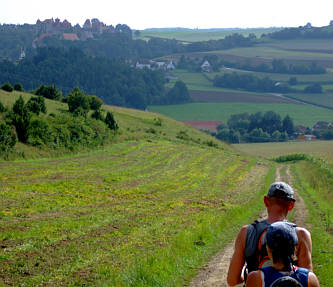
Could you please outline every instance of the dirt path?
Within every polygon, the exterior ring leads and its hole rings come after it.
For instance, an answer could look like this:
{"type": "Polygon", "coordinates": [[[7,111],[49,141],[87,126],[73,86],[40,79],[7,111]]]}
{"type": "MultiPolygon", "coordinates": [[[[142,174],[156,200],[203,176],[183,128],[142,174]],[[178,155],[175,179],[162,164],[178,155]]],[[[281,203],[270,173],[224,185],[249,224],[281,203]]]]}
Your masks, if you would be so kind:
{"type": "MultiPolygon", "coordinates": [[[[189,287],[228,287],[226,281],[229,263],[233,253],[234,245],[234,241],[229,244],[222,250],[215,255],[207,264],[202,267],[198,273],[189,284],[189,287]]],[[[295,191],[295,195],[297,203],[295,206],[294,222],[299,226],[305,226],[305,223],[307,215],[307,212],[304,201],[298,194],[296,189],[295,191]]],[[[290,166],[288,166],[286,170],[286,177],[288,178],[283,178],[280,172],[281,168],[282,167],[278,167],[276,171],[276,181],[284,180],[292,186],[292,177],[290,171],[290,166]]],[[[266,211],[264,211],[259,219],[266,217],[266,211]]],[[[236,285],[241,287],[242,285],[236,285]]]]}
{"type": "MultiPolygon", "coordinates": [[[[307,228],[306,220],[308,216],[308,211],[306,207],[305,203],[303,199],[299,194],[297,190],[293,187],[293,188],[295,192],[295,197],[296,201],[295,206],[295,214],[294,212],[293,222],[298,226],[307,228]]],[[[287,181],[289,185],[293,186],[293,178],[292,177],[290,171],[290,167],[289,164],[286,171],[287,177],[286,181],[287,181]]]]}

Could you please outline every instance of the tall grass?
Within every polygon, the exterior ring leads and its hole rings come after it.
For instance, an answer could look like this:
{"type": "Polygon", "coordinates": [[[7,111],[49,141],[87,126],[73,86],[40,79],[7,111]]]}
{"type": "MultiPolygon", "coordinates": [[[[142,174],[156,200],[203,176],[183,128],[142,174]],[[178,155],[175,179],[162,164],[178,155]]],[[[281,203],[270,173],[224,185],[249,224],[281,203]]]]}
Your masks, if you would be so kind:
{"type": "Polygon", "coordinates": [[[310,161],[302,161],[293,166],[293,172],[295,176],[295,183],[296,187],[305,201],[307,208],[309,211],[308,223],[312,235],[313,245],[313,255],[314,271],[318,276],[321,286],[333,286],[333,255],[333,218],[332,214],[333,196],[333,178],[329,170],[322,169],[316,164],[310,161]]]}

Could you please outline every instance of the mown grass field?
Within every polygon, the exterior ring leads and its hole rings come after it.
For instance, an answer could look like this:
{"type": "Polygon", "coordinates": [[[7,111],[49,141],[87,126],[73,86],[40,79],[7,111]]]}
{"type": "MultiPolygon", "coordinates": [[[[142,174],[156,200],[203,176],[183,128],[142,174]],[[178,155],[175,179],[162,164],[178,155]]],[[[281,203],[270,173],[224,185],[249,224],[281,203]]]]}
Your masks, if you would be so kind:
{"type": "Polygon", "coordinates": [[[233,237],[240,224],[255,216],[262,207],[257,202],[265,187],[273,178],[268,165],[256,165],[256,160],[242,156],[230,151],[158,140],[142,140],[118,143],[93,152],[54,159],[43,159],[0,163],[0,196],[0,244],[0,277],[2,284],[20,286],[182,286],[207,259],[233,237]]]}
{"type": "Polygon", "coordinates": [[[303,125],[312,127],[317,121],[324,121],[333,122],[333,115],[332,110],[308,105],[292,104],[255,103],[242,103],[236,102],[234,103],[227,102],[223,103],[192,103],[180,105],[150,106],[148,110],[166,115],[177,120],[220,120],[225,124],[231,115],[247,112],[251,113],[271,111],[278,113],[283,117],[289,115],[293,120],[295,125],[303,125]]]}

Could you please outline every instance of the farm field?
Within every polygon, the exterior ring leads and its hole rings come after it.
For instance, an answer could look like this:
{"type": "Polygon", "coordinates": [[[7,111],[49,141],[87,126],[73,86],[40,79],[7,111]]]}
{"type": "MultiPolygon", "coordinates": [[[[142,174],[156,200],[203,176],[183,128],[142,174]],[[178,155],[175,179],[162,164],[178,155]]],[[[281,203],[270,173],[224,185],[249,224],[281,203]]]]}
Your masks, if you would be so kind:
{"type": "Polygon", "coordinates": [[[93,152],[54,159],[43,159],[0,163],[0,211],[0,242],[2,247],[0,251],[0,279],[3,284],[17,286],[76,286],[85,284],[97,286],[181,286],[205,260],[234,237],[235,228],[252,217],[261,207],[255,203],[274,174],[269,171],[269,164],[257,165],[255,160],[230,151],[158,140],[122,142],[93,152]]]}
{"type": "Polygon", "coordinates": [[[333,108],[333,93],[327,93],[325,92],[321,94],[308,94],[304,93],[300,94],[286,94],[285,96],[295,99],[297,99],[306,102],[320,105],[328,107],[333,108]]]}
{"type": "Polygon", "coordinates": [[[152,37],[166,38],[170,39],[174,39],[186,42],[192,42],[213,40],[217,40],[225,37],[225,36],[237,33],[247,37],[251,33],[252,33],[259,37],[264,33],[269,33],[280,30],[280,28],[246,29],[228,29],[224,30],[208,29],[191,29],[185,30],[180,28],[179,30],[169,30],[149,29],[140,31],[140,36],[137,38],[146,39],[152,37]]]}
{"type": "Polygon", "coordinates": [[[243,102],[235,103],[225,102],[223,103],[192,103],[180,105],[153,106],[149,106],[149,110],[155,112],[167,115],[169,117],[179,120],[221,120],[224,124],[232,114],[237,114],[246,112],[251,113],[271,111],[274,111],[278,113],[283,117],[289,115],[293,120],[295,125],[303,125],[311,127],[318,121],[326,121],[333,122],[333,114],[331,110],[314,106],[295,104],[285,104],[263,103],[241,103],[243,102]]]}
{"type": "Polygon", "coordinates": [[[333,41],[330,39],[316,39],[315,41],[312,39],[298,39],[296,40],[285,40],[281,41],[277,40],[270,40],[269,43],[262,44],[258,44],[260,45],[267,46],[283,50],[309,51],[321,53],[322,52],[332,52],[333,50],[333,41]]]}
{"type": "Polygon", "coordinates": [[[271,73],[267,73],[251,71],[238,70],[230,69],[223,69],[218,73],[211,73],[206,75],[212,80],[213,80],[216,75],[222,75],[226,73],[230,73],[234,71],[241,74],[244,73],[250,73],[256,76],[264,78],[264,77],[268,77],[275,81],[286,82],[288,82],[291,77],[296,77],[297,80],[299,84],[303,84],[304,85],[310,83],[321,83],[319,84],[333,83],[333,73],[329,71],[327,73],[323,74],[316,74],[310,75],[302,74],[287,74],[271,73]]]}
{"type": "Polygon", "coordinates": [[[322,158],[324,159],[333,166],[333,141],[316,141],[296,141],[273,143],[267,143],[239,144],[235,144],[231,146],[241,152],[247,154],[258,157],[263,157],[268,159],[276,157],[283,155],[291,154],[300,153],[308,154],[313,156],[322,158]]]}
{"type": "Polygon", "coordinates": [[[235,48],[227,50],[215,51],[214,53],[218,55],[221,54],[228,54],[237,56],[241,56],[251,58],[256,58],[256,57],[268,59],[272,59],[277,58],[282,59],[305,60],[312,60],[310,61],[320,60],[333,61],[333,54],[326,52],[320,52],[322,53],[314,52],[300,51],[284,50],[267,46],[262,46],[258,45],[253,47],[235,48]]]}

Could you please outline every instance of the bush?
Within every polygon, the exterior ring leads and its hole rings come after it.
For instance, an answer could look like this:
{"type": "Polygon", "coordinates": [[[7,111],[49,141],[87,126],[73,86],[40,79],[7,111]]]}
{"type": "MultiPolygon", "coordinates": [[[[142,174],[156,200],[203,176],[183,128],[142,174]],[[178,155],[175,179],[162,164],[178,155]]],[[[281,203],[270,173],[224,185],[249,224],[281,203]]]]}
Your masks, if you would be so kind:
{"type": "Polygon", "coordinates": [[[40,88],[39,86],[35,92],[35,95],[42,96],[49,99],[54,100],[59,100],[61,97],[61,92],[57,90],[56,86],[54,85],[47,86],[41,85],[40,88]]]}
{"type": "Polygon", "coordinates": [[[104,120],[102,114],[100,110],[98,109],[99,110],[94,110],[94,111],[91,116],[93,119],[99,120],[103,121],[104,120]]]}
{"type": "Polygon", "coordinates": [[[8,92],[12,92],[14,89],[12,86],[9,82],[6,82],[5,84],[1,86],[1,89],[8,92]]]}
{"type": "Polygon", "coordinates": [[[107,112],[106,119],[105,117],[105,122],[109,128],[110,129],[115,131],[119,128],[117,123],[114,118],[113,114],[111,112],[107,112]]]}
{"type": "Polygon", "coordinates": [[[2,155],[6,158],[8,158],[9,153],[12,151],[17,141],[16,131],[5,123],[0,123],[0,151],[2,155]]]}
{"type": "Polygon", "coordinates": [[[46,145],[50,143],[52,138],[52,133],[47,122],[40,118],[35,118],[37,119],[32,120],[29,126],[28,133],[28,143],[34,146],[39,146],[46,145]]]}
{"type": "Polygon", "coordinates": [[[288,154],[290,155],[286,155],[280,156],[279,157],[272,159],[275,161],[279,163],[287,162],[292,161],[307,160],[310,158],[305,154],[288,154]]]}
{"type": "Polygon", "coordinates": [[[13,87],[15,91],[24,91],[24,89],[21,83],[15,83],[13,87]]]}
{"type": "Polygon", "coordinates": [[[6,111],[6,109],[0,101],[0,113],[2,113],[6,111]]]}
{"type": "Polygon", "coordinates": [[[88,96],[89,103],[90,107],[90,109],[95,110],[95,111],[100,109],[103,103],[103,101],[99,98],[95,96],[88,96]]]}
{"type": "Polygon", "coordinates": [[[90,104],[89,99],[77,86],[76,88],[74,88],[72,92],[66,97],[68,106],[70,112],[78,116],[81,115],[87,116],[86,115],[90,108],[90,104]],[[79,109],[78,110],[78,111],[75,110],[79,109]]]}
{"type": "Polygon", "coordinates": [[[24,143],[27,141],[28,137],[28,130],[30,122],[31,116],[31,114],[24,102],[23,98],[20,96],[18,100],[14,103],[13,107],[8,116],[8,119],[12,125],[14,125],[16,129],[17,136],[19,140],[20,141],[24,143]]]}
{"type": "Polygon", "coordinates": [[[27,105],[28,110],[35,114],[39,115],[40,111],[41,112],[45,114],[46,114],[47,110],[46,108],[45,101],[44,97],[40,96],[36,97],[31,97],[28,101],[26,105],[27,105]]]}

